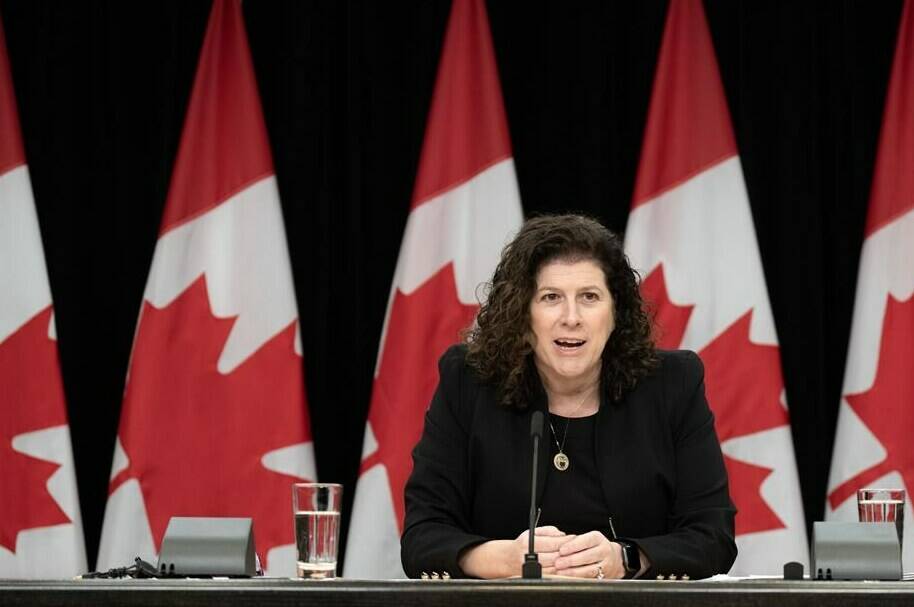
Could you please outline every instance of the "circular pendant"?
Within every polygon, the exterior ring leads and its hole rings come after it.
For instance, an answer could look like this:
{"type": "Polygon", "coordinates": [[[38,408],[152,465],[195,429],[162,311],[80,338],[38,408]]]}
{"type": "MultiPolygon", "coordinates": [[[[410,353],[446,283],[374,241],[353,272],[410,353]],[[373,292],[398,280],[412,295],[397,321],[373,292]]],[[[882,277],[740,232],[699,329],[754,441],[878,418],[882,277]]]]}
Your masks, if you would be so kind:
{"type": "Polygon", "coordinates": [[[553,460],[555,468],[560,471],[564,471],[568,469],[570,462],[568,456],[561,452],[559,452],[554,456],[553,460]]]}

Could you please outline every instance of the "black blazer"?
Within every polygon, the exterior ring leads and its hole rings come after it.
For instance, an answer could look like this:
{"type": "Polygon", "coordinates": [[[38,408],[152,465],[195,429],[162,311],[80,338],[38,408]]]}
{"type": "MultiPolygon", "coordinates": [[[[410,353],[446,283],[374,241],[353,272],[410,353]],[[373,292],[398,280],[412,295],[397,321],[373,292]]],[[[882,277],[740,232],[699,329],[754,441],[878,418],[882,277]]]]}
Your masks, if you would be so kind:
{"type": "MultiPolygon", "coordinates": [[[[728,571],[737,556],[734,538],[734,507],[729,497],[727,476],[710,409],[704,395],[703,366],[697,355],[689,351],[660,352],[660,367],[619,402],[610,402],[604,388],[596,421],[595,453],[607,509],[620,536],[638,545],[653,564],[644,577],[688,574],[693,580],[728,571]]],[[[453,577],[465,576],[456,563],[462,550],[491,539],[513,539],[528,527],[531,467],[530,416],[534,410],[548,411],[543,387],[526,411],[509,410],[496,404],[494,385],[482,382],[465,362],[466,346],[452,346],[439,360],[440,381],[426,416],[423,434],[413,451],[414,468],[405,488],[406,513],[401,545],[402,566],[409,577],[419,577],[422,572],[447,572],[453,577]]],[[[548,463],[548,449],[541,448],[538,466],[538,503],[552,467],[548,463]]]]}

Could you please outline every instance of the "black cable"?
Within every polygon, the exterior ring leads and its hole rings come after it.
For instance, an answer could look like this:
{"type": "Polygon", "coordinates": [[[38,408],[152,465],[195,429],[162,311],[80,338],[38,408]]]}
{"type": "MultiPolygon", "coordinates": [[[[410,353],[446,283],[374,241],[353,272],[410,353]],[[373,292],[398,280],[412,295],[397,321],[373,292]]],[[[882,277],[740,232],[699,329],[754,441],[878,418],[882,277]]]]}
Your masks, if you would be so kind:
{"type": "Polygon", "coordinates": [[[169,577],[164,572],[160,575],[154,566],[138,557],[136,557],[133,565],[129,566],[112,568],[106,571],[101,572],[97,571],[88,573],[79,577],[83,579],[109,579],[129,577],[136,579],[159,577],[169,577]]]}

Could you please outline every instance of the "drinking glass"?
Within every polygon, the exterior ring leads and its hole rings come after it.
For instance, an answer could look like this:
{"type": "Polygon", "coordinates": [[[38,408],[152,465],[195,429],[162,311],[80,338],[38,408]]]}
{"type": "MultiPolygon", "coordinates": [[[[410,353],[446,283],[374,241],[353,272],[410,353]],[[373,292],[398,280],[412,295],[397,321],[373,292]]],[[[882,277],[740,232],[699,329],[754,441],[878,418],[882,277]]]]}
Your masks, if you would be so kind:
{"type": "Polygon", "coordinates": [[[297,574],[300,579],[330,579],[336,577],[340,517],[342,497],[342,485],[331,483],[297,483],[292,486],[294,523],[297,554],[297,574]]]}

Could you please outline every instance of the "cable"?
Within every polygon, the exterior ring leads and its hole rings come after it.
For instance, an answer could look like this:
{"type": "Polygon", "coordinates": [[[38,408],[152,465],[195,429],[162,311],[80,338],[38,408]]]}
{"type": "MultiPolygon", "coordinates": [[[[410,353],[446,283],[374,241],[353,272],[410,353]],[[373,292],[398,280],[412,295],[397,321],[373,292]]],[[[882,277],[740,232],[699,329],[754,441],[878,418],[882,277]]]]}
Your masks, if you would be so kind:
{"type": "Polygon", "coordinates": [[[136,557],[133,565],[129,566],[112,568],[106,571],[100,572],[92,572],[79,576],[80,579],[109,579],[129,577],[136,579],[159,577],[169,577],[164,572],[160,574],[154,566],[138,557],[136,557]]]}

